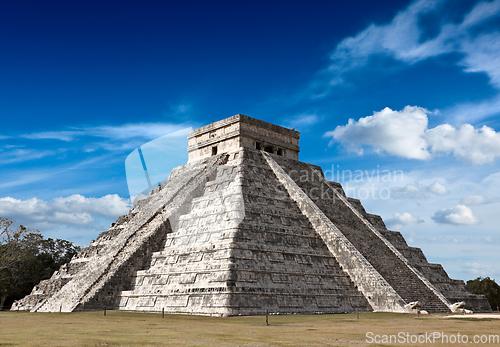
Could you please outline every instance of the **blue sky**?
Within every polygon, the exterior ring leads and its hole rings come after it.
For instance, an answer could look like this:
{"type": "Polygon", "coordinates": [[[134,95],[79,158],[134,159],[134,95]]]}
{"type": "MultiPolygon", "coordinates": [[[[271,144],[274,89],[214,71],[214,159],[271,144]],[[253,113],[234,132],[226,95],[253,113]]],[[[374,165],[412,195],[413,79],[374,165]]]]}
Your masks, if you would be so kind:
{"type": "MultiPolygon", "coordinates": [[[[164,135],[190,127],[194,128],[240,113],[301,131],[301,160],[323,166],[328,178],[341,182],[349,195],[361,199],[368,212],[381,215],[390,229],[401,231],[410,245],[422,248],[429,261],[442,263],[451,277],[467,280],[482,275],[500,279],[499,231],[500,177],[500,1],[400,1],[213,1],[209,2],[121,1],[20,1],[0,3],[0,117],[0,215],[39,230],[48,237],[63,238],[85,246],[130,207],[124,159],[138,146],[164,135]]],[[[179,137],[179,149],[172,152],[172,167],[187,159],[184,139],[179,137]]]]}

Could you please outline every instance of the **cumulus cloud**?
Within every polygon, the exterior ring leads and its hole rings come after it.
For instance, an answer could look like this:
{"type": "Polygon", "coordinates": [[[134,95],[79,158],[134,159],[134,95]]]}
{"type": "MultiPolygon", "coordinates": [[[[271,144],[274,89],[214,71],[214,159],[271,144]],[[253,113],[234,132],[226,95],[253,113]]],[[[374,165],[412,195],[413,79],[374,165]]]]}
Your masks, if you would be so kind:
{"type": "Polygon", "coordinates": [[[413,224],[419,224],[424,222],[423,220],[418,217],[414,216],[407,212],[401,213],[403,214],[395,213],[391,218],[386,221],[386,223],[390,228],[399,229],[406,225],[413,224]]]}
{"type": "Polygon", "coordinates": [[[63,225],[85,225],[95,222],[94,216],[98,215],[103,217],[116,218],[120,215],[127,213],[131,207],[128,199],[124,199],[115,194],[106,195],[100,198],[88,198],[78,194],[63,198],[57,198],[47,201],[36,198],[22,200],[9,197],[0,198],[0,216],[7,217],[31,227],[48,229],[63,225]]]}
{"type": "Polygon", "coordinates": [[[500,134],[488,126],[484,126],[478,129],[469,124],[464,124],[459,129],[448,124],[444,124],[428,129],[428,117],[429,111],[423,108],[415,106],[406,106],[402,111],[396,111],[386,108],[369,116],[361,118],[357,121],[350,119],[346,125],[338,126],[335,130],[326,132],[324,136],[332,138],[330,145],[336,141],[341,143],[347,150],[355,152],[361,155],[364,151],[364,146],[370,146],[376,153],[386,153],[410,159],[425,160],[437,155],[446,154],[451,154],[463,161],[476,164],[482,164],[494,161],[500,156],[500,134]]]}
{"type": "Polygon", "coordinates": [[[487,197],[480,195],[467,195],[462,198],[460,202],[461,204],[471,206],[481,205],[495,203],[499,201],[499,199],[495,197],[487,197]]]}
{"type": "Polygon", "coordinates": [[[387,107],[379,112],[374,112],[373,116],[364,117],[356,121],[349,119],[348,124],[344,126],[338,126],[335,130],[327,132],[325,135],[345,144],[350,151],[354,151],[359,154],[363,154],[363,150],[362,145],[370,145],[378,152],[384,151],[399,156],[416,159],[429,159],[430,153],[426,150],[427,145],[423,135],[428,126],[427,110],[420,107],[407,106],[401,111],[394,111],[387,107]]]}
{"type": "Polygon", "coordinates": [[[471,225],[478,224],[479,222],[478,218],[473,215],[472,211],[469,207],[462,205],[458,205],[451,208],[438,211],[431,217],[436,223],[444,224],[467,225],[471,225]]]}
{"type": "Polygon", "coordinates": [[[403,187],[397,187],[391,188],[391,197],[398,199],[415,199],[428,198],[430,193],[438,195],[445,195],[449,193],[447,186],[436,181],[430,185],[426,185],[419,183],[408,184],[403,187]]]}
{"type": "Polygon", "coordinates": [[[442,184],[437,181],[436,180],[433,184],[428,187],[428,190],[433,193],[439,195],[445,195],[449,193],[449,192],[446,186],[442,184]]]}
{"type": "Polygon", "coordinates": [[[495,130],[485,125],[478,130],[469,124],[464,124],[458,129],[448,124],[443,124],[426,131],[426,138],[427,142],[430,147],[432,152],[437,153],[441,152],[448,154],[452,154],[456,157],[468,162],[479,164],[491,162],[495,160],[500,154],[500,133],[495,132],[495,130]]]}

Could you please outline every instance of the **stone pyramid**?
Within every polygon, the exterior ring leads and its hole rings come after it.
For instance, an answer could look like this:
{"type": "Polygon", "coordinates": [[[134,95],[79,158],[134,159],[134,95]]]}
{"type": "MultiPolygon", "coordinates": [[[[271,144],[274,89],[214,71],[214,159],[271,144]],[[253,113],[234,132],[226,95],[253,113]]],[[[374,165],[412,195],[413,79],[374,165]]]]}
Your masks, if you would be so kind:
{"type": "Polygon", "coordinates": [[[421,249],[408,246],[400,233],[387,230],[381,218],[366,212],[358,200],[346,197],[340,184],[326,180],[320,167],[299,161],[298,132],[242,115],[237,115],[192,131],[189,136],[189,162],[174,169],[166,182],[158,186],[126,215],[122,216],[94,241],[52,276],[35,287],[30,295],[14,303],[12,308],[42,312],[112,309],[227,316],[261,314],[266,311],[278,313],[324,313],[362,311],[408,312],[404,305],[417,300],[428,312],[448,312],[452,303],[465,301],[467,308],[476,311],[491,310],[485,297],[470,294],[463,281],[450,279],[441,265],[428,263],[421,249]]]}

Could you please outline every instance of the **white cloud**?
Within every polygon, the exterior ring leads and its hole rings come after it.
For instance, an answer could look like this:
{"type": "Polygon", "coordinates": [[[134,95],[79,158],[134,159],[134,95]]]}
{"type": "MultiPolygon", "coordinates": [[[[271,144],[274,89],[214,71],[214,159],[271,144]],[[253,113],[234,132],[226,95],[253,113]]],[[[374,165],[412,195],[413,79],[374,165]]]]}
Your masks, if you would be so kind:
{"type": "Polygon", "coordinates": [[[428,187],[428,190],[433,193],[439,195],[445,195],[449,193],[449,192],[446,186],[442,184],[437,181],[436,180],[433,184],[428,187]]]}
{"type": "Polygon", "coordinates": [[[500,14],[500,1],[496,0],[489,3],[479,3],[466,15],[460,24],[444,23],[438,35],[422,41],[422,29],[420,25],[420,16],[430,12],[437,12],[445,9],[439,6],[439,2],[430,0],[421,0],[415,2],[396,15],[389,24],[381,25],[371,25],[353,37],[349,37],[340,42],[331,54],[331,64],[326,72],[331,76],[330,84],[342,83],[342,74],[347,71],[365,65],[371,55],[382,54],[410,64],[429,58],[452,52],[461,53],[464,57],[460,62],[467,72],[484,72],[488,74],[493,84],[500,88],[500,50],[498,33],[491,33],[479,35],[471,35],[472,30],[478,30],[478,24],[494,18],[500,14]]]}
{"type": "Polygon", "coordinates": [[[98,215],[103,217],[116,218],[120,215],[127,213],[131,207],[128,199],[124,199],[115,194],[106,195],[100,198],[88,198],[78,194],[63,198],[58,198],[48,201],[35,198],[24,200],[15,199],[11,197],[0,198],[0,216],[9,218],[33,228],[53,228],[63,225],[86,225],[94,222],[94,216],[98,215]]]}
{"type": "Polygon", "coordinates": [[[452,154],[460,160],[475,164],[482,164],[494,161],[500,156],[500,133],[485,125],[478,130],[469,124],[464,124],[458,129],[448,124],[442,124],[431,129],[427,129],[428,121],[427,115],[429,111],[423,108],[415,106],[406,106],[402,111],[396,111],[386,108],[369,116],[361,118],[357,121],[350,119],[346,125],[338,126],[335,130],[327,132],[324,136],[332,138],[330,145],[336,140],[344,145],[349,151],[353,151],[359,154],[363,154],[363,145],[371,146],[375,152],[380,153],[384,152],[406,158],[424,160],[440,154],[452,154]]]}
{"type": "Polygon", "coordinates": [[[167,135],[172,139],[186,139],[192,128],[181,124],[161,123],[138,123],[136,124],[127,124],[116,126],[104,126],[84,128],[75,128],[71,130],[43,132],[21,135],[20,137],[25,139],[36,140],[48,139],[64,141],[68,144],[55,150],[45,150],[40,148],[41,144],[36,143],[36,148],[17,148],[20,146],[5,146],[0,149],[0,164],[7,164],[34,160],[56,155],[69,150],[80,151],[88,153],[103,149],[110,152],[129,151],[136,148],[153,139],[167,135]]]}
{"type": "Polygon", "coordinates": [[[428,198],[430,193],[438,195],[445,195],[449,193],[447,186],[435,181],[430,185],[425,185],[421,183],[417,183],[409,184],[403,187],[394,187],[390,189],[391,195],[392,198],[401,199],[415,199],[428,198]]]}
{"type": "Polygon", "coordinates": [[[496,186],[494,185],[500,185],[500,172],[497,172],[495,173],[490,174],[481,180],[481,183],[484,184],[496,186]]]}
{"type": "MultiPolygon", "coordinates": [[[[6,179],[4,178],[0,184],[0,188],[10,188],[28,184],[40,181],[52,176],[54,175],[46,172],[42,172],[41,171],[34,172],[22,173],[10,174],[10,177],[6,179]]],[[[59,171],[56,171],[55,174],[59,173],[59,171]]]]}
{"type": "Polygon", "coordinates": [[[68,142],[74,140],[76,137],[85,135],[86,133],[80,130],[67,130],[65,131],[57,131],[41,132],[29,134],[22,135],[22,137],[29,139],[35,140],[46,139],[52,139],[64,141],[68,142]]]}
{"type": "Polygon", "coordinates": [[[22,162],[39,159],[54,155],[59,153],[63,150],[50,150],[28,149],[12,147],[8,149],[0,152],[0,164],[8,164],[22,162]]]}
{"type": "Polygon", "coordinates": [[[470,72],[485,72],[489,77],[491,82],[495,87],[500,88],[500,33],[490,33],[481,35],[480,35],[473,39],[467,39],[462,42],[461,49],[465,54],[464,59],[459,63],[467,68],[463,71],[470,72]]]}
{"type": "Polygon", "coordinates": [[[189,103],[179,103],[181,104],[176,104],[171,106],[170,108],[172,112],[173,115],[178,116],[190,113],[193,109],[193,105],[189,103]]]}
{"type": "Polygon", "coordinates": [[[431,217],[436,223],[444,224],[467,225],[473,225],[479,223],[478,218],[473,215],[472,211],[469,207],[462,205],[458,205],[451,208],[438,211],[431,217]]]}
{"type": "Polygon", "coordinates": [[[397,187],[391,188],[391,197],[397,199],[415,199],[424,198],[428,196],[428,191],[424,185],[420,184],[408,184],[403,187],[397,187]]]}
{"type": "Polygon", "coordinates": [[[464,124],[458,129],[448,124],[443,124],[426,131],[426,140],[432,152],[436,153],[440,152],[450,154],[467,162],[478,164],[482,164],[494,161],[500,154],[500,133],[495,132],[495,130],[485,125],[478,130],[469,124],[464,124]]]}
{"type": "Polygon", "coordinates": [[[423,43],[419,43],[420,34],[420,30],[418,26],[418,16],[428,12],[435,8],[436,1],[422,0],[414,3],[405,10],[397,14],[389,24],[379,26],[372,24],[366,29],[355,36],[347,38],[340,42],[331,55],[332,64],[329,68],[330,71],[336,70],[342,72],[366,64],[368,57],[374,54],[386,54],[391,55],[398,59],[409,62],[414,62],[425,58],[431,55],[439,54],[449,51],[433,40],[423,43]]]}
{"type": "Polygon", "coordinates": [[[476,262],[472,263],[466,263],[468,264],[462,266],[463,269],[467,272],[471,273],[475,275],[487,276],[491,276],[492,270],[490,266],[488,265],[483,265],[476,262]]]}
{"type": "Polygon", "coordinates": [[[42,139],[54,139],[68,142],[80,137],[86,136],[95,137],[101,137],[109,139],[120,140],[137,138],[148,139],[153,139],[168,134],[172,134],[172,136],[184,136],[185,125],[166,123],[131,123],[117,126],[103,126],[83,128],[75,128],[72,130],[41,132],[22,135],[22,137],[35,140],[42,139]]]}
{"type": "Polygon", "coordinates": [[[428,122],[427,115],[428,111],[420,107],[407,106],[401,111],[394,111],[387,107],[379,112],[374,112],[373,116],[364,117],[356,121],[349,119],[348,124],[344,126],[338,126],[335,130],[325,133],[325,137],[331,137],[336,140],[345,144],[350,151],[354,151],[361,155],[363,151],[362,145],[369,145],[373,147],[376,152],[384,151],[398,156],[415,159],[426,159],[430,158],[430,154],[427,150],[427,144],[423,136],[427,128],[428,122]]]}
{"type": "Polygon", "coordinates": [[[307,127],[315,124],[319,122],[321,118],[317,116],[319,115],[313,114],[300,114],[298,115],[290,118],[285,122],[285,126],[295,128],[307,127]]]}
{"type": "Polygon", "coordinates": [[[386,223],[390,228],[399,229],[406,225],[413,224],[419,224],[424,222],[423,220],[418,217],[416,217],[407,212],[401,213],[403,214],[395,213],[391,218],[386,221],[386,223]]]}
{"type": "Polygon", "coordinates": [[[485,101],[477,102],[471,102],[458,104],[453,106],[446,110],[443,110],[443,115],[453,123],[456,124],[462,124],[466,122],[475,123],[483,119],[496,115],[500,112],[500,95],[497,96],[485,101]]]}
{"type": "MultiPolygon", "coordinates": [[[[468,73],[485,73],[494,87],[500,90],[500,34],[494,26],[481,25],[499,18],[500,14],[500,0],[478,3],[464,17],[463,21],[458,23],[446,22],[445,15],[448,6],[454,6],[452,1],[444,2],[429,0],[416,1],[400,12],[389,23],[378,25],[372,24],[356,35],[342,40],[330,54],[330,65],[319,73],[311,86],[314,91],[314,97],[324,97],[332,87],[345,82],[345,73],[362,67],[370,63],[370,58],[374,56],[385,56],[410,65],[427,59],[453,53],[461,58],[455,63],[468,73]],[[441,20],[433,24],[440,26],[437,35],[427,38],[423,36],[425,24],[420,20],[421,16],[432,13],[441,20]]],[[[492,116],[500,112],[500,104],[498,95],[489,100],[477,103],[461,104],[450,109],[450,117],[459,120],[470,122],[492,116]]]]}
{"type": "Polygon", "coordinates": [[[183,125],[164,123],[138,123],[136,124],[126,124],[119,126],[104,126],[86,129],[87,135],[94,136],[115,139],[126,139],[135,138],[154,139],[169,134],[172,136],[185,136],[186,127],[183,125]]]}
{"type": "Polygon", "coordinates": [[[415,235],[416,235],[415,231],[412,230],[411,232],[407,233],[404,234],[406,240],[408,244],[414,244],[415,242],[415,235]]]}
{"type": "Polygon", "coordinates": [[[461,204],[471,206],[481,205],[495,203],[499,201],[499,199],[494,197],[487,197],[480,195],[467,195],[462,198],[460,202],[461,204]]]}

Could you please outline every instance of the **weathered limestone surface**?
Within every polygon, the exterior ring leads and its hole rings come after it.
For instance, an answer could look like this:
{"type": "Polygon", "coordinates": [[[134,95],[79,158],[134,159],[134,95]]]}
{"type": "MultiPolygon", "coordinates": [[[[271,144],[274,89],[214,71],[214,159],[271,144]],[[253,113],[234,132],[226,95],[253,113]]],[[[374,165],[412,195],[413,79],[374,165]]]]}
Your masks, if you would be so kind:
{"type": "Polygon", "coordinates": [[[230,299],[230,305],[235,309],[234,314],[263,314],[267,308],[270,312],[297,313],[361,311],[371,310],[369,303],[340,265],[310,221],[287,191],[265,159],[261,151],[245,150],[241,151],[242,192],[245,199],[245,216],[235,235],[232,255],[234,259],[234,277],[235,290],[230,299]]]}
{"type": "Polygon", "coordinates": [[[241,315],[262,314],[266,311],[285,313],[324,313],[354,311],[372,311],[407,312],[404,305],[418,301],[422,309],[432,312],[446,312],[454,302],[465,301],[465,308],[477,311],[491,311],[485,296],[472,295],[461,281],[451,280],[439,264],[429,264],[420,249],[408,246],[400,233],[387,230],[381,218],[366,212],[359,200],[347,198],[340,184],[325,180],[320,167],[298,161],[298,132],[239,115],[193,131],[190,136],[190,159],[188,164],[174,169],[166,183],[159,186],[83,250],[49,279],[36,286],[30,295],[14,303],[12,309],[46,312],[101,309],[105,306],[113,309],[213,315],[241,315]]]}
{"type": "MultiPolygon", "coordinates": [[[[213,171],[215,167],[214,163],[226,155],[214,157],[178,168],[173,171],[167,182],[151,193],[149,198],[142,201],[131,210],[127,216],[121,217],[107,232],[103,233],[88,247],[82,250],[68,265],[69,271],[62,269],[54,274],[51,279],[42,286],[37,286],[31,295],[15,303],[12,309],[26,309],[42,312],[53,312],[57,311],[68,312],[84,308],[85,303],[96,300],[103,296],[112,296],[113,292],[104,292],[100,290],[118,280],[114,276],[123,277],[123,269],[131,271],[141,263],[147,260],[140,251],[144,245],[158,243],[158,233],[163,234],[168,231],[168,217],[175,214],[179,207],[192,193],[204,183],[205,176],[213,171]],[[137,257],[144,259],[140,262],[137,257]],[[62,287],[57,283],[64,283],[62,287]],[[42,292],[45,288],[49,292],[42,292]],[[57,288],[55,292],[50,291],[57,288]]],[[[103,307],[104,303],[98,307],[103,307]]]]}
{"type": "Polygon", "coordinates": [[[214,166],[213,173],[207,176],[195,197],[184,202],[177,215],[171,218],[172,232],[168,234],[163,249],[153,253],[149,267],[142,269],[129,278],[129,283],[119,295],[115,297],[115,308],[130,310],[159,311],[163,309],[167,312],[205,314],[232,314],[227,302],[231,289],[227,282],[231,275],[231,244],[237,227],[243,218],[244,212],[240,181],[241,169],[233,164],[239,153],[232,153],[224,164],[214,166]]]}
{"type": "Polygon", "coordinates": [[[380,226],[378,229],[386,238],[390,242],[408,259],[409,263],[431,282],[437,290],[438,290],[447,298],[450,303],[465,302],[465,308],[471,310],[479,312],[490,311],[491,308],[484,295],[476,295],[472,294],[465,284],[463,280],[456,280],[450,279],[442,265],[429,263],[426,258],[421,249],[408,246],[401,233],[387,230],[384,224],[383,229],[380,226]]]}
{"type": "Polygon", "coordinates": [[[375,230],[362,226],[360,218],[353,218],[344,207],[348,205],[341,203],[345,195],[340,185],[334,182],[326,181],[323,176],[321,168],[310,164],[293,162],[287,159],[273,156],[285,170],[289,170],[303,190],[311,195],[315,202],[353,243],[359,251],[365,255],[369,261],[398,292],[408,302],[419,300],[428,312],[443,311],[443,304],[447,306],[458,301],[465,301],[467,309],[478,311],[490,311],[491,309],[484,295],[472,295],[463,281],[450,279],[440,264],[429,264],[423,253],[419,248],[409,247],[400,233],[387,230],[380,216],[367,213],[358,199],[346,198],[347,202],[381,235],[373,235],[375,230]],[[397,253],[392,249],[383,245],[395,247],[397,253]],[[333,189],[337,191],[341,196],[335,195],[333,189]],[[401,266],[402,261],[406,266],[401,266]]]}
{"type": "Polygon", "coordinates": [[[188,149],[189,156],[188,163],[211,156],[217,153],[237,151],[241,147],[263,150],[297,160],[299,151],[299,132],[243,115],[239,114],[191,131],[188,137],[189,142],[188,149]]]}
{"type": "Polygon", "coordinates": [[[292,177],[299,187],[314,200],[315,204],[367,260],[400,296],[405,302],[420,301],[425,309],[432,312],[446,311],[451,303],[438,291],[419,273],[408,262],[387,240],[380,235],[376,230],[342,194],[338,192],[336,186],[330,186],[329,182],[325,180],[320,168],[301,162],[297,163],[284,158],[275,157],[285,171],[290,172],[292,177]]]}
{"type": "Polygon", "coordinates": [[[217,174],[205,184],[204,192],[184,206],[172,233],[168,235],[164,250],[154,253],[149,268],[136,273],[127,289],[117,297],[115,307],[120,309],[170,312],[219,315],[262,314],[266,311],[286,313],[340,312],[371,309],[363,295],[358,291],[293,201],[282,189],[280,195],[275,195],[280,184],[260,153],[246,150],[230,153],[228,163],[217,168],[217,174]]]}
{"type": "Polygon", "coordinates": [[[401,297],[344,235],[332,222],[317,206],[311,199],[304,190],[299,187],[274,160],[270,154],[263,153],[276,174],[290,195],[297,203],[300,207],[301,211],[307,216],[313,225],[316,231],[324,241],[330,251],[367,299],[371,306],[375,311],[398,312],[406,312],[404,307],[405,302],[401,297]]]}

